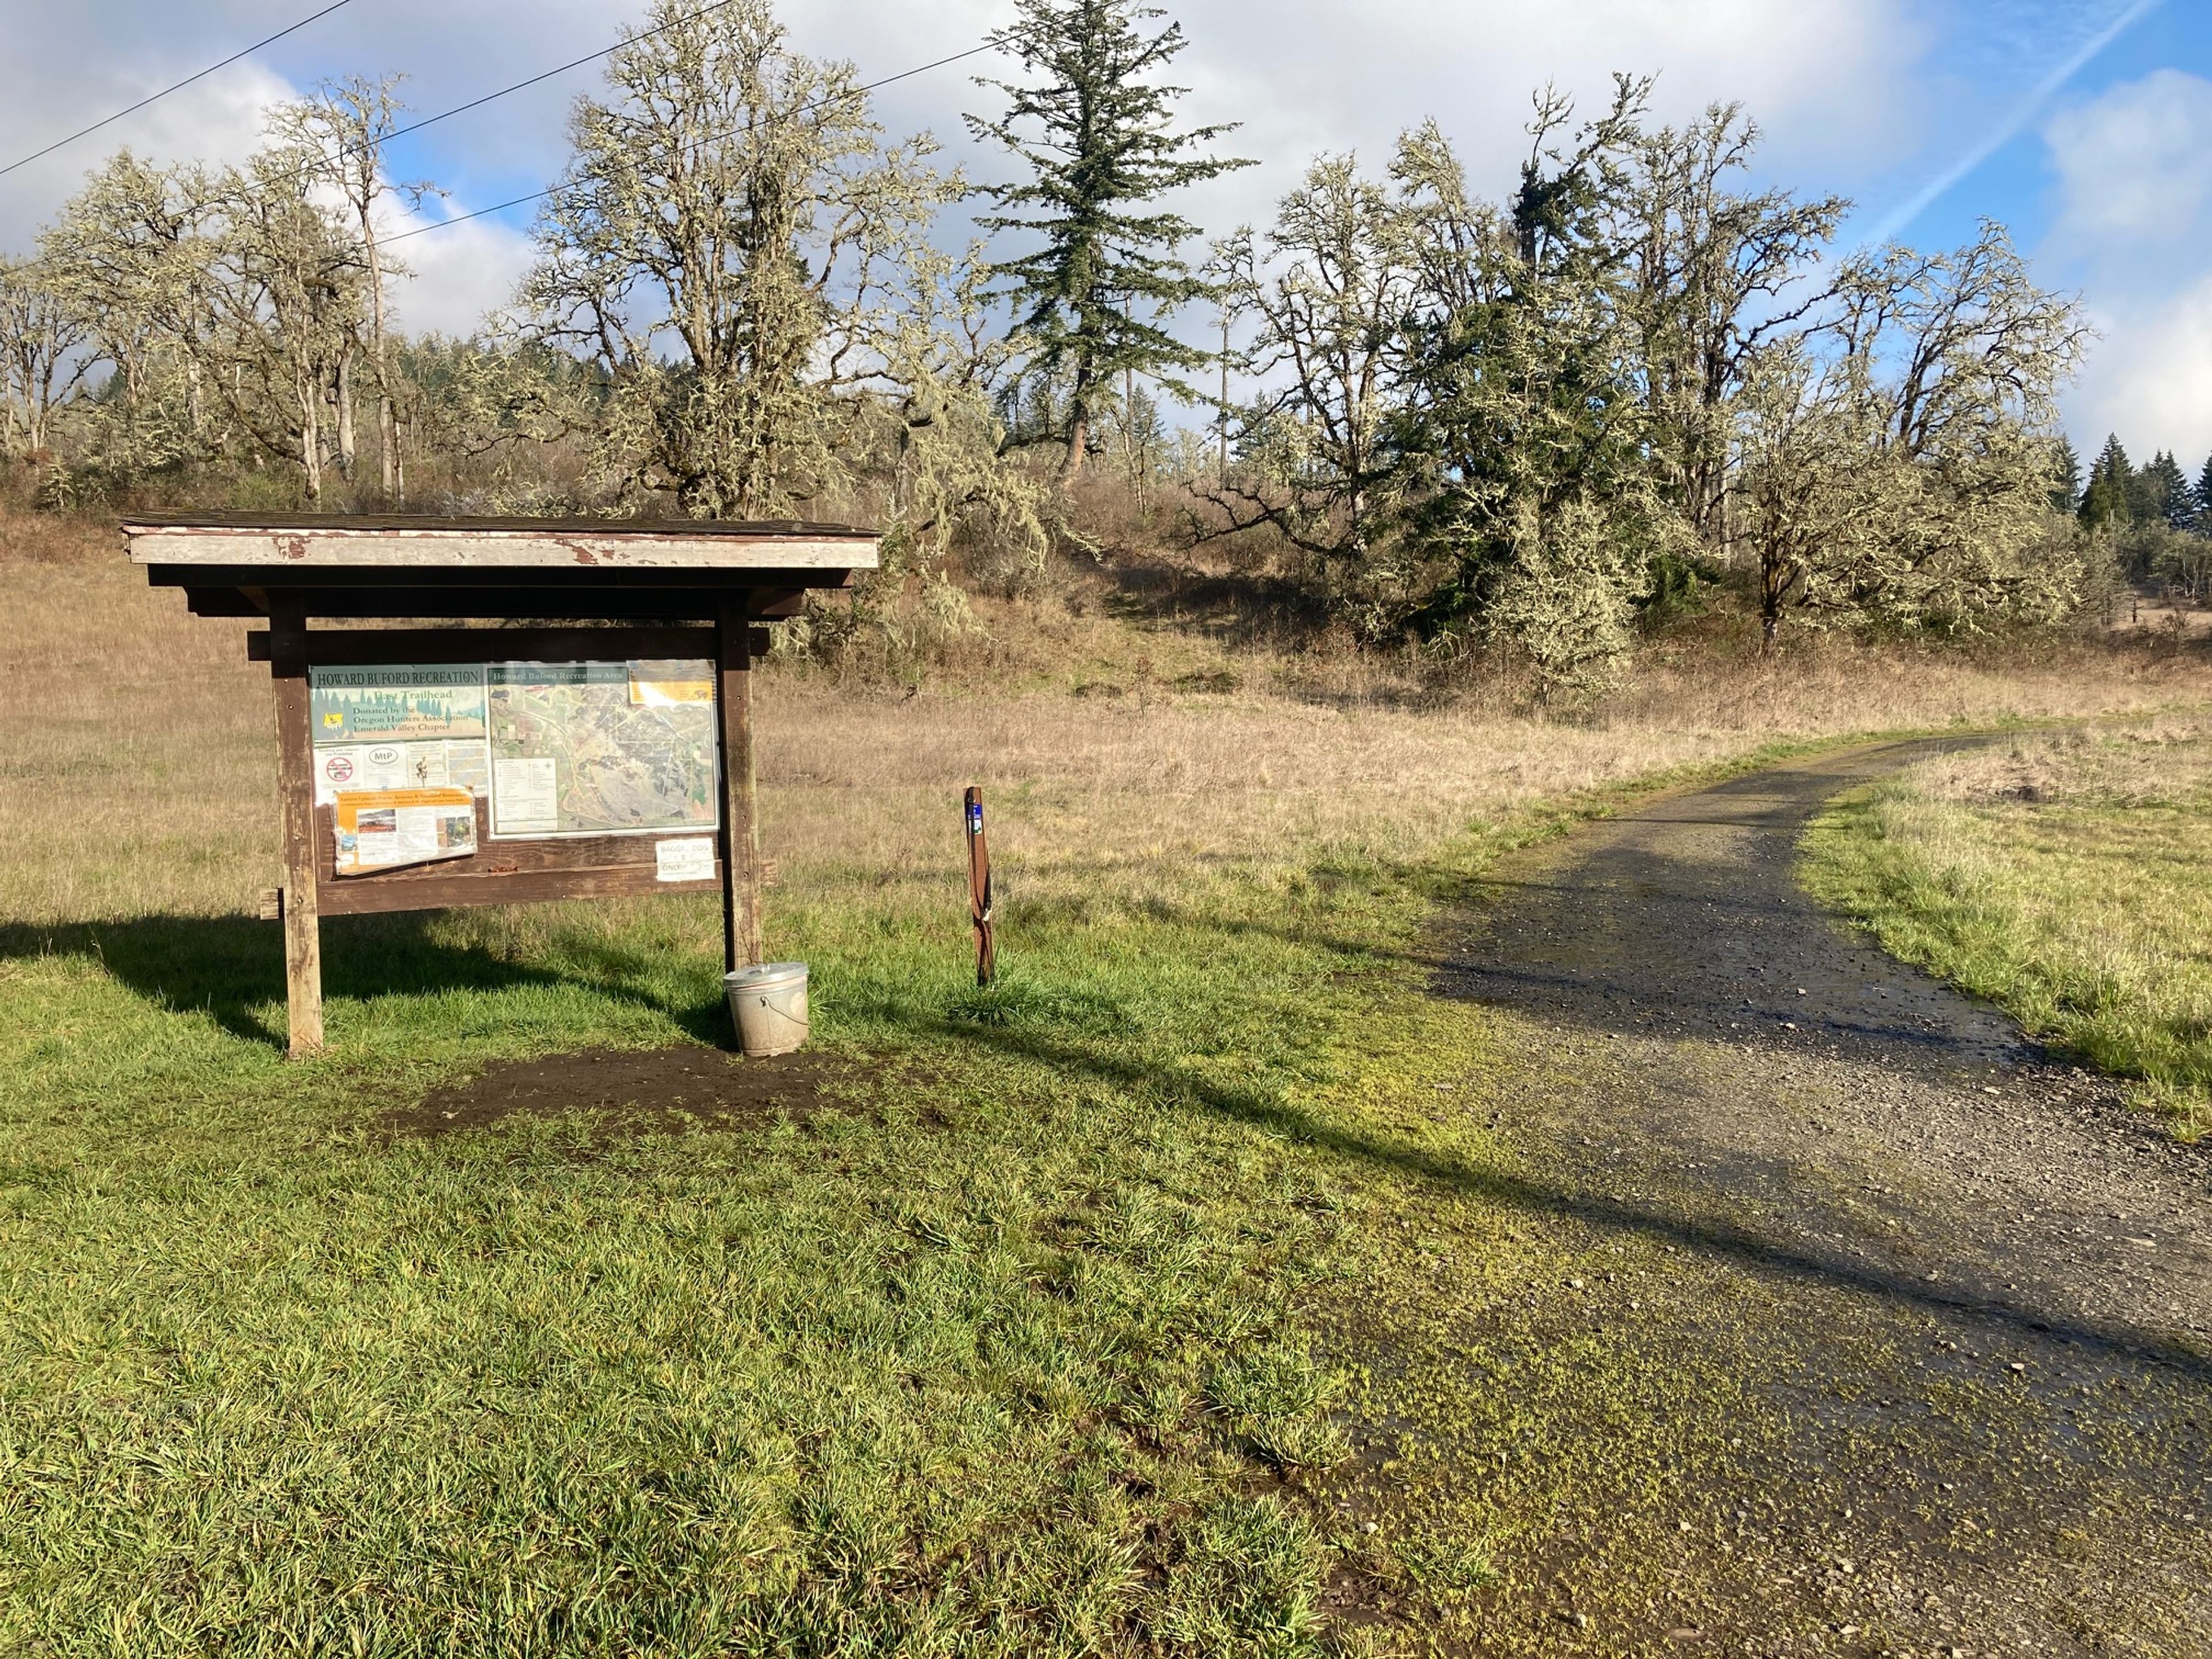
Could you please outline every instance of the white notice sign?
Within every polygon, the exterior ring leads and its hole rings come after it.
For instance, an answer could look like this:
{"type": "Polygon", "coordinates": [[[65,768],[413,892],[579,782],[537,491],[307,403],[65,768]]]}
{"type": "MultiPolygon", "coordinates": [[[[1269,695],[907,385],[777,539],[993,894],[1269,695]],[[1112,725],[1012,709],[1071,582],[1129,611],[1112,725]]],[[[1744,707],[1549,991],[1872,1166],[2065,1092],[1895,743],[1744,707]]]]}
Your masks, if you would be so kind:
{"type": "Polygon", "coordinates": [[[553,758],[495,757],[493,769],[493,831],[495,835],[550,834],[559,830],[557,762],[553,758]]]}
{"type": "Polygon", "coordinates": [[[659,840],[655,844],[656,880],[665,883],[712,880],[714,877],[715,842],[710,836],[659,840]]]}

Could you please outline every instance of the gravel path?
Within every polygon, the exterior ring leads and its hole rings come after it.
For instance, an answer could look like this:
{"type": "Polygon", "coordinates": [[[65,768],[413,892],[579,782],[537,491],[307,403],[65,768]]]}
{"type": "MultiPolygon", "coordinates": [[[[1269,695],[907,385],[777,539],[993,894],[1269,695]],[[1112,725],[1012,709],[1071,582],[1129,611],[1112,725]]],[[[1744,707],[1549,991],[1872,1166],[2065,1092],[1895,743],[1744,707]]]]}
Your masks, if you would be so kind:
{"type": "MultiPolygon", "coordinates": [[[[1559,1244],[1620,1253],[1620,1272],[1574,1283],[1571,1316],[1550,1295],[1492,1306],[1452,1339],[1475,1357],[1573,1328],[1601,1331],[1633,1408],[1686,1370],[1721,1364],[1741,1387],[1742,1433],[1683,1438],[1674,1460],[1612,1492],[1601,1470],[1556,1519],[1506,1546],[1480,1650],[1623,1654],[1704,1644],[1709,1652],[1925,1655],[2212,1655],[2212,1158],[2125,1110],[2112,1085],[2039,1054],[2001,1014],[1953,994],[1837,929],[1795,884],[1796,839],[1823,802],[1937,745],[1892,744],[1783,767],[1653,803],[1504,872],[1450,953],[1443,988],[1500,1009],[1510,1079],[1486,1102],[1559,1244]]],[[[1564,1394],[1545,1431],[1562,1444],[1592,1431],[1589,1400],[1564,1394]]]]}

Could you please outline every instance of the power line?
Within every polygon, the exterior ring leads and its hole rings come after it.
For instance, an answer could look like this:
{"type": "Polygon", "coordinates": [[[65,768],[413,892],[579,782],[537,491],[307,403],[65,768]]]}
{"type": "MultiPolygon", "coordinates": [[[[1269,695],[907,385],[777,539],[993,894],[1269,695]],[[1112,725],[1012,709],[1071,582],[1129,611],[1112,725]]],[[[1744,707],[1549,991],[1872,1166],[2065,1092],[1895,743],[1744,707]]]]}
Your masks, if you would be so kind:
{"type": "MultiPolygon", "coordinates": [[[[464,103],[447,109],[380,136],[373,141],[358,142],[343,146],[334,153],[321,155],[321,162],[325,165],[333,165],[353,155],[383,145],[398,138],[410,135],[454,117],[483,106],[499,99],[527,88],[610,55],[626,46],[646,40],[724,9],[732,4],[736,3],[736,0],[714,0],[714,3],[690,12],[656,28],[629,36],[622,40],[514,83],[499,88],[464,103]]],[[[295,176],[314,170],[311,165],[281,177],[295,176]]],[[[71,141],[64,139],[38,154],[42,155],[71,141]]],[[[107,118],[111,121],[131,111],[123,111],[107,118]]],[[[295,28],[313,19],[309,18],[292,27],[295,28]]],[[[349,3],[349,0],[337,0],[338,4],[349,3]]],[[[0,176],[13,169],[0,169],[0,176]]],[[[24,158],[24,161],[38,159],[33,156],[24,158]]],[[[213,71],[210,70],[202,71],[202,75],[213,71]]],[[[88,132],[96,129],[88,128],[83,131],[88,132]]],[[[225,63],[236,60],[226,58],[225,63]]],[[[335,5],[325,9],[336,9],[335,5]]],[[[222,64],[211,67],[221,68],[222,64]]],[[[84,136],[81,133],[72,137],[84,136]]]]}
{"type": "MultiPolygon", "coordinates": [[[[1000,47],[1001,41],[988,40],[974,47],[821,99],[790,112],[789,119],[829,104],[859,95],[1000,47]]],[[[498,213],[547,198],[560,187],[556,185],[380,239],[385,246],[498,213]]],[[[718,142],[745,131],[741,126],[693,141],[702,144],[718,142]]]]}
{"type": "Polygon", "coordinates": [[[333,0],[331,3],[242,50],[36,151],[0,169],[1,178],[248,56],[351,3],[351,0],[333,0]]]}
{"type": "Polygon", "coordinates": [[[380,136],[376,140],[350,143],[323,159],[333,164],[348,155],[380,146],[472,110],[610,55],[629,45],[645,40],[736,3],[736,0],[715,0],[711,3],[651,30],[645,31],[551,69],[380,136]]]}

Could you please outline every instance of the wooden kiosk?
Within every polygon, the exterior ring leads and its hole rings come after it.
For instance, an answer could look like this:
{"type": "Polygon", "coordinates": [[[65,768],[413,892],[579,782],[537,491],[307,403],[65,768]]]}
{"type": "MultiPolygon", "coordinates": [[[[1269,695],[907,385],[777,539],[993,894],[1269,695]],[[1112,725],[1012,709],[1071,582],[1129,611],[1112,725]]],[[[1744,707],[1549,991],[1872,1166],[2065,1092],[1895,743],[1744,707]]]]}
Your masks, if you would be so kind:
{"type": "Polygon", "coordinates": [[[838,589],[878,563],[878,535],[850,527],[799,523],[233,514],[145,514],[124,523],[131,556],[155,586],[181,586],[195,615],[269,620],[248,638],[249,658],[269,663],[274,684],[283,884],[273,904],[285,941],[291,1054],[311,1054],[323,1043],[319,921],[325,915],[649,893],[722,891],[727,969],[759,962],[763,948],[750,665],[769,639],[762,623],[796,614],[808,589],[838,589]]]}

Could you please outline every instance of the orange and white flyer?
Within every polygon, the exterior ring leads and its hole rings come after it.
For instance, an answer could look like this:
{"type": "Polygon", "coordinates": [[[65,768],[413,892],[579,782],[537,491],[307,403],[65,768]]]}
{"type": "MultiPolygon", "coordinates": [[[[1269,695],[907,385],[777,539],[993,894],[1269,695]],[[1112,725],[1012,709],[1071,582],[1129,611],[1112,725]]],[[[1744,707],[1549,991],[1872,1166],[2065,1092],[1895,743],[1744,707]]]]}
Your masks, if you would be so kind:
{"type": "Polygon", "coordinates": [[[470,790],[456,788],[404,788],[337,792],[333,803],[337,875],[343,877],[471,855],[477,851],[475,796],[470,790]]]}

